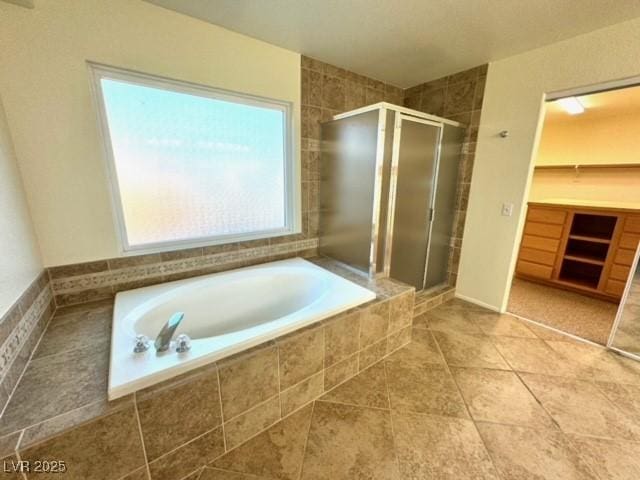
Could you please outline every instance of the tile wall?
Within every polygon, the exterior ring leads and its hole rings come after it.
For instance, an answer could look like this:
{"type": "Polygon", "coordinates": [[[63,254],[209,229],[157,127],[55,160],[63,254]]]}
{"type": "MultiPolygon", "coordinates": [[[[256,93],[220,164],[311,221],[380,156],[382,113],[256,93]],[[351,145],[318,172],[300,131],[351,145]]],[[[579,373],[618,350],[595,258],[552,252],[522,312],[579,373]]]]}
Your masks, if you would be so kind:
{"type": "Polygon", "coordinates": [[[487,65],[482,65],[471,69],[415,86],[405,90],[404,103],[406,107],[450,119],[468,125],[459,172],[457,194],[456,216],[449,258],[449,284],[455,286],[457,278],[463,232],[469,196],[469,191],[475,154],[476,144],[486,80],[487,65]]]}
{"type": "Polygon", "coordinates": [[[310,231],[317,236],[318,215],[320,122],[330,120],[333,115],[374,103],[384,101],[454,120],[469,126],[464,143],[458,181],[456,215],[449,260],[449,283],[454,287],[456,282],[474,158],[479,123],[486,79],[487,64],[415,86],[405,90],[368,78],[310,58],[302,56],[302,140],[303,182],[308,193],[308,206],[310,231]]]}
{"type": "Polygon", "coordinates": [[[0,319],[0,412],[4,411],[4,407],[18,382],[39,340],[54,312],[55,308],[48,275],[44,270],[4,315],[0,319]]]}
{"type": "Polygon", "coordinates": [[[310,234],[317,236],[319,217],[320,143],[320,123],[331,119],[337,114],[382,101],[402,105],[403,99],[403,90],[397,87],[303,56],[301,60],[301,76],[302,88],[301,95],[302,109],[301,113],[302,117],[301,148],[303,176],[303,190],[308,192],[307,205],[310,234]]]}

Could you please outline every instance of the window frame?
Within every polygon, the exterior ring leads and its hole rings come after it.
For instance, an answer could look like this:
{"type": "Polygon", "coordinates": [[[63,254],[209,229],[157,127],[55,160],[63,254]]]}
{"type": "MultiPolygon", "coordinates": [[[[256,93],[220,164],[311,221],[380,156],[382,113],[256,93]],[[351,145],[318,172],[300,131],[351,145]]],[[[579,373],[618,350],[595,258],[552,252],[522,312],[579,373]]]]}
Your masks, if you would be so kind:
{"type": "Polygon", "coordinates": [[[294,123],[293,119],[294,107],[293,102],[257,96],[134,71],[91,62],[87,62],[91,79],[91,89],[97,116],[106,167],[106,173],[119,249],[122,255],[135,255],[143,253],[152,253],[212,245],[217,245],[296,234],[301,233],[301,192],[300,161],[295,149],[294,123]],[[123,205],[108,121],[104,96],[101,83],[102,79],[112,80],[179,93],[279,111],[283,113],[284,179],[285,224],[283,228],[227,235],[220,235],[180,240],[171,240],[138,245],[131,245],[128,240],[123,205]]]}

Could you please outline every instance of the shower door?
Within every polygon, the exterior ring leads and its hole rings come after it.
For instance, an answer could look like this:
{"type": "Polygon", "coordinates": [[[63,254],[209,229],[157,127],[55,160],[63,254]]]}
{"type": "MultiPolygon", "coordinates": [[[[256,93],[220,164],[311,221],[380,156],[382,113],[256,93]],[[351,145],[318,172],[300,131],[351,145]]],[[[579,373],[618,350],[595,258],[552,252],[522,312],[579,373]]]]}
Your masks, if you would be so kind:
{"type": "Polygon", "coordinates": [[[321,130],[322,140],[320,204],[322,213],[320,217],[320,252],[368,274],[375,264],[376,246],[375,239],[378,225],[376,203],[376,187],[382,182],[377,173],[382,170],[382,159],[378,146],[381,134],[380,111],[374,110],[345,118],[324,123],[321,130]]]}
{"type": "Polygon", "coordinates": [[[396,173],[395,191],[391,193],[394,215],[389,230],[393,233],[390,239],[391,249],[389,272],[391,277],[413,286],[419,291],[423,288],[425,280],[427,253],[429,242],[437,164],[442,128],[441,124],[401,114],[396,112],[392,174],[396,173]]]}
{"type": "Polygon", "coordinates": [[[428,289],[448,282],[448,263],[450,254],[452,233],[454,224],[456,203],[457,185],[461,151],[466,128],[451,125],[443,124],[442,139],[440,143],[440,150],[437,164],[436,185],[434,194],[433,215],[427,258],[427,263],[424,288],[428,289]]]}

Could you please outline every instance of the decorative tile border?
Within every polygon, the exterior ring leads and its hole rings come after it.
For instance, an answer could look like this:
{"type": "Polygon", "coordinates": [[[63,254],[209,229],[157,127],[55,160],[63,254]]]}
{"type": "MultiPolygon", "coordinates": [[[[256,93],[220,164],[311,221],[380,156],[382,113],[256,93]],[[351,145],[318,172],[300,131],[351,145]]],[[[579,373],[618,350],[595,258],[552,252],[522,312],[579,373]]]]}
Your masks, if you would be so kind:
{"type": "Polygon", "coordinates": [[[52,298],[51,292],[49,288],[45,288],[40,293],[11,334],[0,347],[0,378],[4,378],[6,375],[12,362],[40,318],[49,305],[52,298]]]}
{"type": "Polygon", "coordinates": [[[46,326],[54,312],[53,295],[50,287],[48,275],[43,271],[32,283],[15,303],[0,320],[0,411],[2,411],[27,364],[46,326]]]}
{"type": "Polygon", "coordinates": [[[262,241],[246,242],[240,246],[236,244],[234,250],[222,251],[224,246],[130,257],[50,268],[49,273],[56,304],[60,306],[84,303],[90,301],[113,297],[119,291],[241,267],[294,256],[314,256],[317,249],[319,239],[313,238],[286,242],[262,241]]]}

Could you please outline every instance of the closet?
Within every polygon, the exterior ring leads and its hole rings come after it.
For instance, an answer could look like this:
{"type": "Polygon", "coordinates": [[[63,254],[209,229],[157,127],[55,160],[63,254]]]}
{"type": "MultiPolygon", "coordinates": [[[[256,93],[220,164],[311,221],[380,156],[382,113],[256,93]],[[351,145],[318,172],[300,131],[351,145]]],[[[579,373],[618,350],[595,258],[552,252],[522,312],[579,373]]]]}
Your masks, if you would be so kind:
{"type": "Polygon", "coordinates": [[[516,270],[516,276],[529,280],[552,285],[616,302],[620,300],[640,237],[640,211],[630,208],[586,206],[576,206],[569,203],[529,202],[527,215],[516,270]]]}

